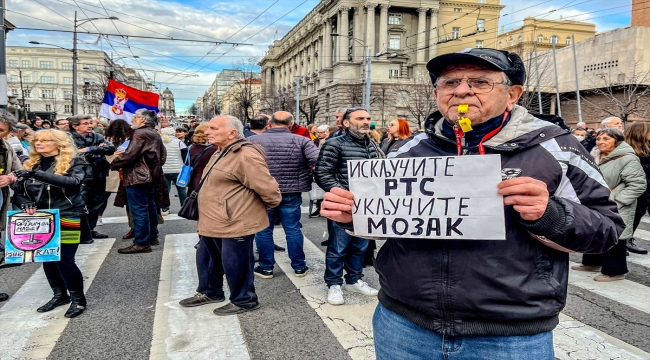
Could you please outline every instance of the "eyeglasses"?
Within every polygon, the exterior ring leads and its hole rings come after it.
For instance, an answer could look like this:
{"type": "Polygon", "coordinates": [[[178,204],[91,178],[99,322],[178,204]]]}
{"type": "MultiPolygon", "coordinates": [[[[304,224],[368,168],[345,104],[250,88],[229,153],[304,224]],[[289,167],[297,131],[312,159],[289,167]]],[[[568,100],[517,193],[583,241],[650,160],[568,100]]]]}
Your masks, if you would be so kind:
{"type": "Polygon", "coordinates": [[[475,93],[487,93],[492,91],[495,84],[511,85],[508,81],[501,82],[497,82],[489,79],[483,78],[469,78],[465,79],[445,78],[440,78],[435,86],[439,91],[447,93],[455,91],[458,86],[464,81],[465,81],[471,90],[475,93]]]}
{"type": "Polygon", "coordinates": [[[366,111],[367,113],[367,109],[360,107],[357,107],[353,108],[347,108],[341,119],[345,119],[348,118],[349,120],[349,116],[352,112],[359,111],[366,111]]]}
{"type": "Polygon", "coordinates": [[[38,142],[45,143],[53,142],[56,140],[48,139],[34,139],[33,142],[34,143],[38,142]]]}

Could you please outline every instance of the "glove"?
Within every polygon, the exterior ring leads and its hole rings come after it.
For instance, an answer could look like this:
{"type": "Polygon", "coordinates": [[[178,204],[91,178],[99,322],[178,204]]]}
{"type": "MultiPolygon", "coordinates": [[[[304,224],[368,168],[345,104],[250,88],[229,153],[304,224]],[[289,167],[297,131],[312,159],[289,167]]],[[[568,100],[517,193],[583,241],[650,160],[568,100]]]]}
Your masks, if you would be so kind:
{"type": "Polygon", "coordinates": [[[23,204],[22,203],[20,207],[23,212],[27,212],[27,210],[36,209],[36,204],[32,202],[28,202],[28,203],[23,204]]]}
{"type": "Polygon", "coordinates": [[[35,171],[31,170],[17,170],[13,172],[16,177],[18,178],[27,179],[31,178],[35,175],[35,171]]]}

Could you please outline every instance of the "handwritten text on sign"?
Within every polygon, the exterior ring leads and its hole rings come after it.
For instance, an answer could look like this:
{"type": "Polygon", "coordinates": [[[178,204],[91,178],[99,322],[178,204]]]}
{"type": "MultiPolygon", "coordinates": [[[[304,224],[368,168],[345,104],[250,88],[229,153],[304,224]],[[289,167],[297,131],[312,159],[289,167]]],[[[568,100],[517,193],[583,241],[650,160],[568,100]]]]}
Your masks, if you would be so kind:
{"type": "Polygon", "coordinates": [[[497,192],[497,185],[501,180],[501,164],[499,155],[475,156],[404,158],[347,161],[350,189],[354,196],[353,216],[355,235],[364,236],[435,239],[505,240],[505,227],[503,199],[497,192]]]}

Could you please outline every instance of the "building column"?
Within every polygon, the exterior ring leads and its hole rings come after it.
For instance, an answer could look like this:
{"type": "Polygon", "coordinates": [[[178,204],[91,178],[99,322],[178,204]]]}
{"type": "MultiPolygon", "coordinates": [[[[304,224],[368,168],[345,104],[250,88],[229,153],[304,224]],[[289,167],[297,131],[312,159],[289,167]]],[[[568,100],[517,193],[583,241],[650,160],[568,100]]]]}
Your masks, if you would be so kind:
{"type": "Polygon", "coordinates": [[[313,63],[314,65],[314,71],[318,72],[320,70],[321,64],[321,59],[320,57],[322,53],[322,39],[318,39],[315,44],[314,53],[313,63]],[[318,56],[315,55],[318,54],[318,56]]]}
{"type": "Polygon", "coordinates": [[[265,70],[265,76],[264,93],[269,94],[271,93],[272,81],[271,67],[267,67],[265,70]]]}
{"type": "Polygon", "coordinates": [[[328,18],[324,23],[325,30],[324,31],[324,50],[322,55],[323,57],[323,68],[327,69],[332,67],[332,47],[331,24],[331,19],[328,18]]]}
{"type": "Polygon", "coordinates": [[[426,15],[429,9],[427,8],[418,8],[418,24],[416,42],[417,42],[415,46],[416,50],[416,63],[423,63],[425,60],[425,50],[417,50],[426,46],[425,42],[426,40],[426,15]]]}
{"type": "MultiPolygon", "coordinates": [[[[359,40],[363,40],[363,30],[362,26],[363,20],[363,7],[357,7],[353,8],[354,12],[354,17],[353,24],[354,22],[353,36],[359,40]]],[[[364,54],[364,49],[358,42],[354,41],[352,44],[353,48],[353,61],[362,61],[364,54]]]]}
{"type": "Polygon", "coordinates": [[[378,4],[371,3],[367,3],[366,6],[367,11],[366,32],[366,36],[365,43],[368,48],[372,49],[376,49],[374,45],[375,35],[375,8],[378,4]]]}
{"type": "Polygon", "coordinates": [[[429,35],[428,51],[428,55],[429,59],[431,59],[437,56],[437,43],[439,39],[439,32],[437,27],[438,25],[438,19],[439,9],[431,9],[431,17],[429,35]]]}
{"type": "Polygon", "coordinates": [[[339,26],[339,35],[341,35],[337,37],[337,43],[340,45],[337,47],[338,51],[338,58],[339,62],[344,62],[348,61],[349,46],[350,40],[348,37],[349,29],[349,7],[340,7],[339,26]]]}
{"type": "Polygon", "coordinates": [[[304,49],[303,49],[301,57],[301,63],[302,68],[301,75],[303,77],[303,81],[306,76],[307,76],[308,72],[308,59],[307,61],[308,55],[308,49],[306,48],[304,49]]]}
{"type": "Polygon", "coordinates": [[[379,36],[379,43],[375,52],[376,53],[388,50],[388,35],[387,31],[388,19],[388,10],[391,5],[385,4],[380,4],[380,13],[379,36]]]}

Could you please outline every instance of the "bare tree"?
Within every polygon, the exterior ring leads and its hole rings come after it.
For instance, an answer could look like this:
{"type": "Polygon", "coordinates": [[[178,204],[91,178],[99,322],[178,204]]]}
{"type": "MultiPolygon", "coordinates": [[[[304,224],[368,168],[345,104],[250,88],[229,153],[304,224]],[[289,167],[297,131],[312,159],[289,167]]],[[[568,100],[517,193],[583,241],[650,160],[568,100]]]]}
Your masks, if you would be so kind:
{"type": "Polygon", "coordinates": [[[260,110],[261,98],[262,98],[261,83],[259,76],[259,68],[258,64],[261,59],[258,57],[250,57],[250,58],[238,61],[234,67],[242,71],[244,79],[232,85],[229,91],[231,94],[231,100],[240,108],[236,110],[230,109],[231,113],[236,112],[242,121],[247,122],[260,110]]]}
{"type": "Polygon", "coordinates": [[[303,100],[301,100],[299,110],[305,117],[307,119],[306,124],[310,124],[314,123],[320,109],[319,103],[317,94],[311,97],[303,100]]]}
{"type": "Polygon", "coordinates": [[[434,94],[434,88],[428,73],[423,71],[419,71],[413,75],[413,81],[410,83],[401,83],[395,86],[396,102],[396,106],[405,110],[412,118],[410,121],[417,123],[418,128],[422,128],[422,124],[426,117],[437,109],[436,100],[434,94]]]}
{"type": "Polygon", "coordinates": [[[637,59],[627,73],[621,72],[612,74],[612,71],[595,73],[588,78],[594,87],[591,91],[581,93],[581,99],[587,104],[599,110],[604,114],[611,116],[619,117],[625,125],[630,117],[636,117],[645,118],[650,112],[650,107],[648,104],[650,101],[650,71],[644,71],[641,59],[637,59]],[[593,96],[584,96],[589,94],[593,96]]]}
{"type": "MultiPolygon", "coordinates": [[[[541,92],[554,92],[555,87],[553,62],[549,51],[538,53],[536,59],[534,51],[532,51],[525,55],[520,55],[525,66],[527,75],[525,84],[523,84],[524,88],[524,92],[518,102],[518,105],[525,107],[528,111],[536,113],[540,112],[539,101],[539,97],[537,89],[537,83],[539,77],[539,85],[541,92]]],[[[555,100],[556,97],[542,96],[542,109],[550,107],[550,102],[555,100]]]]}

